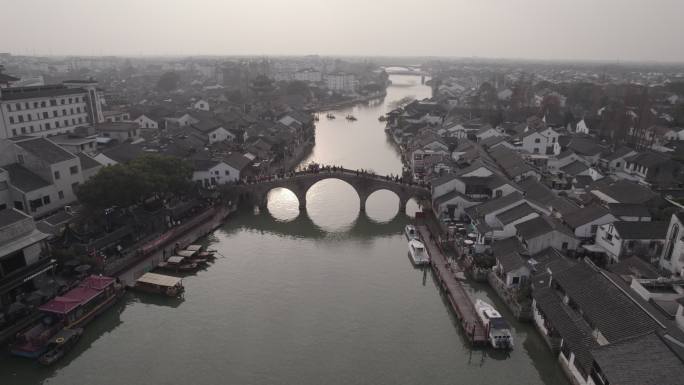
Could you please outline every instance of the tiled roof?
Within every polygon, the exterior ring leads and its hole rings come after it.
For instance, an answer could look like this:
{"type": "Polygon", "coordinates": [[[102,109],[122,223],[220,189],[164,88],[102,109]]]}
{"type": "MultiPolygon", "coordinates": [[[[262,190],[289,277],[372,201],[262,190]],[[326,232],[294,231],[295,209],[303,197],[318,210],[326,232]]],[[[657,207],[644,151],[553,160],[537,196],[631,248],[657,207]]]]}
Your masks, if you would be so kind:
{"type": "Polygon", "coordinates": [[[27,215],[13,208],[6,209],[0,210],[0,228],[2,228],[30,217],[27,215]]]}
{"type": "Polygon", "coordinates": [[[604,375],[611,384],[630,385],[678,385],[684,383],[684,362],[670,348],[658,334],[653,332],[629,338],[607,345],[595,348],[591,353],[604,375]]]}
{"type": "Polygon", "coordinates": [[[47,97],[87,93],[84,89],[76,88],[68,88],[62,85],[52,85],[50,86],[17,87],[15,88],[4,88],[0,97],[1,100],[16,100],[47,97]]]}
{"type": "Polygon", "coordinates": [[[240,171],[242,170],[251,163],[251,160],[243,155],[238,153],[232,153],[223,161],[229,165],[234,168],[240,171]]]}
{"type": "Polygon", "coordinates": [[[613,223],[613,225],[622,239],[665,239],[668,230],[669,222],[665,221],[640,222],[632,221],[618,221],[613,223]]]}
{"type": "Polygon", "coordinates": [[[557,273],[553,272],[553,280],[557,282],[568,296],[581,310],[587,320],[610,342],[656,330],[659,326],[653,318],[639,306],[615,284],[605,276],[597,269],[591,267],[586,263],[579,263],[574,266],[557,273]]]}
{"type": "Polygon", "coordinates": [[[533,290],[533,297],[537,305],[541,310],[544,316],[568,345],[570,349],[576,356],[585,371],[589,373],[593,360],[589,350],[598,346],[592,337],[592,330],[581,317],[566,306],[555,292],[550,287],[543,287],[533,290]]]}
{"type": "Polygon", "coordinates": [[[102,165],[94,159],[87,155],[81,152],[76,155],[80,158],[81,164],[81,168],[85,170],[88,170],[102,165]]]}
{"type": "Polygon", "coordinates": [[[608,208],[613,215],[617,217],[652,217],[647,207],[639,204],[625,203],[608,203],[608,208]]]}
{"type": "Polygon", "coordinates": [[[566,234],[570,236],[574,236],[573,232],[565,226],[554,219],[547,216],[541,216],[515,225],[515,227],[522,237],[529,240],[554,231],[558,231],[566,234]]]}
{"type": "Polygon", "coordinates": [[[574,161],[560,168],[560,170],[567,174],[574,176],[582,172],[586,171],[589,167],[584,163],[577,160],[574,161]]]}
{"type": "Polygon", "coordinates": [[[573,212],[569,213],[562,218],[570,227],[574,229],[581,226],[598,219],[608,214],[609,214],[608,210],[601,206],[597,205],[589,205],[573,212]]]}
{"type": "Polygon", "coordinates": [[[509,272],[520,268],[527,265],[524,259],[516,252],[510,252],[505,254],[497,256],[496,259],[502,266],[504,273],[508,273],[509,272]]]}
{"type": "Polygon", "coordinates": [[[133,144],[127,143],[123,143],[119,145],[108,149],[102,152],[105,156],[119,163],[125,163],[134,159],[143,154],[143,150],[140,146],[133,144]]]}
{"type": "Polygon", "coordinates": [[[49,164],[53,164],[76,158],[74,157],[76,156],[46,138],[32,138],[26,140],[16,141],[15,144],[35,156],[49,164]]]}
{"type": "Polygon", "coordinates": [[[15,163],[1,167],[7,170],[10,176],[10,181],[13,186],[24,192],[29,192],[49,186],[51,184],[39,176],[19,164],[15,163]]]}
{"type": "Polygon", "coordinates": [[[521,194],[517,192],[512,193],[496,199],[490,200],[480,205],[475,206],[467,208],[466,212],[474,218],[479,216],[483,216],[488,213],[490,213],[512,204],[516,202],[521,201],[523,198],[521,194]]]}
{"type": "Polygon", "coordinates": [[[525,202],[498,214],[496,216],[503,225],[506,225],[519,219],[537,212],[527,203],[525,202]]]}

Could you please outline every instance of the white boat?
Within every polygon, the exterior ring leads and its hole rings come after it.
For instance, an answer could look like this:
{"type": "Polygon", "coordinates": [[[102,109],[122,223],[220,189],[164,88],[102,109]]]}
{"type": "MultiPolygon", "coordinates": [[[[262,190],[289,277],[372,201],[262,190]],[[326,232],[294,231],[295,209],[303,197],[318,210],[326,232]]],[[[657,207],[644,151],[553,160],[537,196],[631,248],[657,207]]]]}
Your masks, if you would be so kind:
{"type": "Polygon", "coordinates": [[[428,264],[430,259],[427,250],[422,242],[417,239],[411,239],[408,243],[409,254],[413,263],[416,265],[421,265],[428,264]]]}
{"type": "Polygon", "coordinates": [[[475,303],[475,307],[478,315],[481,319],[486,330],[487,330],[490,343],[495,349],[512,349],[514,344],[512,335],[508,324],[498,311],[494,307],[488,303],[479,299],[477,299],[475,303]]]}
{"type": "Polygon", "coordinates": [[[413,225],[409,224],[405,226],[405,234],[407,238],[409,241],[413,239],[419,239],[418,233],[416,228],[413,225]]]}

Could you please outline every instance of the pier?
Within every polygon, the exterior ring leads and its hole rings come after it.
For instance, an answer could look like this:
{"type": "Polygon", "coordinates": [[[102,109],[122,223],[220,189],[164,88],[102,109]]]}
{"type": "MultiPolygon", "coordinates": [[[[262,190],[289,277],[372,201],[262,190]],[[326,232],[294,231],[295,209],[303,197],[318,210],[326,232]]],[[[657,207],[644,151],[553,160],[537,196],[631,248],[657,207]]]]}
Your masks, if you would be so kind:
{"type": "Polygon", "coordinates": [[[429,230],[425,225],[418,225],[417,228],[430,256],[430,265],[438,280],[439,285],[443,290],[452,309],[463,329],[464,334],[472,346],[485,346],[488,342],[486,331],[477,314],[472,300],[460,282],[456,279],[455,274],[461,272],[457,264],[449,263],[446,257],[442,252],[433,239],[429,230]]]}

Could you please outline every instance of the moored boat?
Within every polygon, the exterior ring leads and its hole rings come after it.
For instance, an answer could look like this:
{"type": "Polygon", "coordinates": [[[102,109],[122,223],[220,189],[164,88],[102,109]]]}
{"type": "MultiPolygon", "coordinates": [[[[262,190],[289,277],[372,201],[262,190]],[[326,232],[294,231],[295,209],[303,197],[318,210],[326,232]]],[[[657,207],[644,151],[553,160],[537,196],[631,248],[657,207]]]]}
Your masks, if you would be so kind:
{"type": "Polygon", "coordinates": [[[194,272],[199,268],[198,264],[187,260],[181,256],[172,256],[165,261],[158,264],[158,268],[174,272],[194,272]]]}
{"type": "Polygon", "coordinates": [[[47,348],[47,344],[54,334],[63,328],[63,324],[58,318],[51,315],[47,315],[38,322],[30,326],[22,332],[18,333],[14,341],[10,347],[10,352],[14,355],[29,358],[37,358],[43,354],[47,348]]]}
{"type": "Polygon", "coordinates": [[[427,251],[423,243],[417,239],[411,239],[408,243],[409,254],[414,265],[424,265],[429,263],[430,259],[427,251]]]}
{"type": "MultiPolygon", "coordinates": [[[[190,245],[183,250],[185,251],[197,253],[192,255],[190,256],[196,256],[200,258],[210,259],[215,257],[215,250],[209,250],[200,245],[192,244],[194,245],[190,245]]],[[[181,255],[180,252],[179,255],[181,255]]]]}
{"type": "Polygon", "coordinates": [[[38,362],[44,365],[50,365],[52,364],[64,356],[78,341],[83,333],[83,329],[81,328],[69,329],[65,328],[53,336],[47,345],[45,353],[39,357],[38,362]]]}
{"type": "Polygon", "coordinates": [[[82,327],[114,304],[124,293],[124,286],[116,279],[111,277],[91,275],[83,280],[78,286],[40,306],[38,310],[44,315],[39,322],[18,335],[10,351],[16,355],[35,358],[41,355],[45,350],[50,339],[59,331],[64,328],[72,329],[82,327]]]}
{"type": "Polygon", "coordinates": [[[335,119],[335,115],[331,114],[333,113],[328,113],[326,116],[327,119],[335,119]]]}
{"type": "Polygon", "coordinates": [[[419,239],[419,235],[414,225],[409,224],[405,226],[405,235],[409,241],[413,239],[419,239]]]}
{"type": "Polygon", "coordinates": [[[489,341],[492,347],[499,349],[512,349],[514,344],[512,335],[508,324],[498,311],[491,305],[483,300],[477,299],[475,303],[476,312],[482,321],[484,326],[487,331],[489,341]]]}
{"type": "Polygon", "coordinates": [[[346,119],[350,121],[356,121],[357,119],[357,118],[350,114],[346,116],[346,119]]]}
{"type": "Polygon", "coordinates": [[[155,273],[146,273],[137,279],[133,289],[155,294],[161,294],[170,297],[175,297],[184,292],[184,288],[181,278],[155,273]]]}

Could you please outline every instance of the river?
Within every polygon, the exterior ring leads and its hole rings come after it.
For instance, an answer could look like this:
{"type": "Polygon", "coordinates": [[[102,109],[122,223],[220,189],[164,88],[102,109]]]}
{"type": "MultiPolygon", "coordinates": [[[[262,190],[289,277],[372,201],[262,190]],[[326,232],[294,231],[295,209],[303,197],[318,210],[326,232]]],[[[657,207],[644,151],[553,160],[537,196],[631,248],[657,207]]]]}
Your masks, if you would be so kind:
{"type": "MultiPolygon", "coordinates": [[[[46,369],[34,362],[6,355],[0,356],[0,384],[199,384],[257,384],[568,384],[555,360],[531,325],[512,322],[516,347],[509,355],[484,349],[473,350],[466,344],[429,271],[413,268],[408,258],[402,230],[410,217],[397,211],[399,198],[384,190],[370,196],[366,213],[359,213],[359,201],[352,187],[338,180],[326,180],[314,185],[307,195],[307,209],[300,214],[295,196],[287,190],[274,190],[269,194],[268,212],[241,211],[204,241],[224,255],[207,269],[185,279],[186,293],[182,300],[168,300],[129,292],[121,303],[91,323],[76,348],[54,366],[46,369]]],[[[316,129],[316,144],[310,157],[302,163],[315,162],[372,170],[382,174],[401,172],[400,156],[387,137],[377,117],[393,108],[392,103],[406,96],[430,97],[430,88],[420,84],[420,77],[394,75],[385,99],[335,112],[337,119],[328,121],[323,113],[316,129]],[[343,116],[353,113],[359,121],[349,123],[343,116]]],[[[472,294],[495,303],[505,316],[512,317],[486,286],[476,284],[467,287],[472,294]]],[[[414,202],[407,209],[410,215],[418,208],[414,202]]]]}

